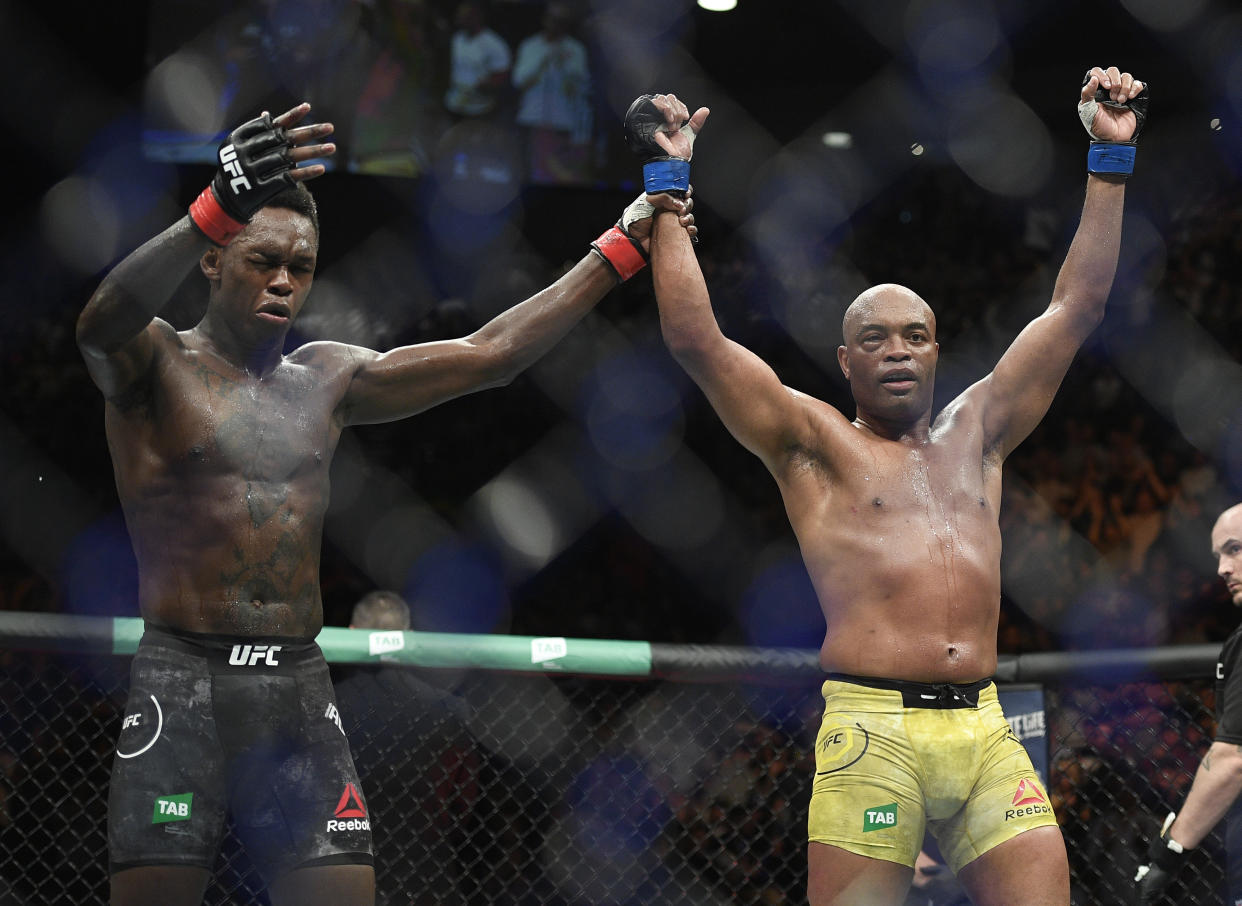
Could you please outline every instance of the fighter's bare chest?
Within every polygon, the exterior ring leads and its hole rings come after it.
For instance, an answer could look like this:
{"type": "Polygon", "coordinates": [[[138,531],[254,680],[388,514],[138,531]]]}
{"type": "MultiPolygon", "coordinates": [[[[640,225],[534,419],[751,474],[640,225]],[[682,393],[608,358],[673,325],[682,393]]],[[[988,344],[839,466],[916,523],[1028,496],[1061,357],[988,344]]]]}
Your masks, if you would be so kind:
{"type": "Polygon", "coordinates": [[[875,457],[870,463],[860,463],[840,488],[848,496],[873,509],[958,505],[973,500],[978,503],[985,499],[986,483],[981,462],[938,450],[905,452],[875,457]]]}
{"type": "Polygon", "coordinates": [[[976,512],[990,510],[999,491],[999,472],[990,468],[981,450],[967,438],[945,438],[918,446],[863,440],[839,451],[833,460],[831,470],[825,469],[819,478],[822,486],[821,509],[831,514],[884,520],[910,512],[976,512]]]}
{"type": "Polygon", "coordinates": [[[235,473],[254,479],[282,480],[297,472],[325,467],[335,441],[331,402],[306,374],[284,373],[265,380],[242,378],[218,370],[198,369],[180,371],[163,383],[161,398],[153,409],[153,426],[166,459],[184,462],[186,468],[235,473]]]}

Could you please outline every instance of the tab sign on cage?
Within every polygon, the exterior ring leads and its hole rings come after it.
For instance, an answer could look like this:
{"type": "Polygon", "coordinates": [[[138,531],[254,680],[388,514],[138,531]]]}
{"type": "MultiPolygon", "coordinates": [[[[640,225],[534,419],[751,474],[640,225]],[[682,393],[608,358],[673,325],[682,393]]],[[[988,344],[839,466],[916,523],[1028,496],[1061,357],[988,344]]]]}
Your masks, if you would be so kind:
{"type": "Polygon", "coordinates": [[[537,664],[565,657],[568,653],[566,639],[561,637],[549,637],[547,638],[535,638],[531,640],[531,662],[537,664]]]}
{"type": "Polygon", "coordinates": [[[369,651],[372,656],[390,653],[401,650],[405,647],[404,632],[397,630],[392,631],[378,631],[370,633],[369,640],[369,651]]]}

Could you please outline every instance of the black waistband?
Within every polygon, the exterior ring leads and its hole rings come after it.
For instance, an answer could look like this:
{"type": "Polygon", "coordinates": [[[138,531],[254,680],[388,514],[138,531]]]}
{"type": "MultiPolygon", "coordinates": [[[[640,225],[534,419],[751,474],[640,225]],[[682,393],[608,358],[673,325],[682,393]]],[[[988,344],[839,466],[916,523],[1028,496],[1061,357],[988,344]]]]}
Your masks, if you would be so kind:
{"type": "Polygon", "coordinates": [[[322,660],[322,653],[314,640],[275,636],[245,637],[196,633],[148,625],[144,626],[144,632],[140,644],[153,645],[174,650],[190,656],[205,659],[214,671],[232,672],[251,671],[284,672],[313,659],[322,660]]]}
{"type": "Polygon", "coordinates": [[[931,708],[946,709],[978,707],[979,693],[993,683],[991,677],[965,684],[945,683],[931,683],[860,676],[841,673],[828,673],[827,679],[880,689],[901,692],[904,708],[931,708]]]}

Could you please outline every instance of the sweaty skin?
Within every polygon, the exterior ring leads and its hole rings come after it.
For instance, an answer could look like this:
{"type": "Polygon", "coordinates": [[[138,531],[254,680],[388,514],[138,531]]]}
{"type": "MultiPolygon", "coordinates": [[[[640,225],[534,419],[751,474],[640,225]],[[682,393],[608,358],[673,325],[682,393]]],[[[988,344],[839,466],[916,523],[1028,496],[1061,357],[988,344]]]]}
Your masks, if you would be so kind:
{"type": "Polygon", "coordinates": [[[400,419],[462,394],[506,383],[560,339],[616,282],[610,269],[590,253],[561,279],[463,339],[403,347],[384,353],[333,342],[314,342],[282,356],[284,338],[312,286],[317,242],[310,219],[292,210],[264,207],[226,248],[215,249],[183,220],[136,251],[106,278],[79,320],[79,341],[89,369],[106,397],[106,429],[119,494],[138,562],[141,616],[154,626],[206,633],[314,638],[323,624],[318,574],[324,517],[329,498],[329,467],[344,426],[400,419]],[[195,328],[179,332],[141,309],[156,306],[199,258],[211,288],[207,315],[195,328]]]}
{"type": "Polygon", "coordinates": [[[925,682],[970,682],[990,676],[997,666],[996,635],[999,620],[1001,540],[999,518],[1002,461],[1043,417],[1080,344],[1101,319],[1117,259],[1124,185],[1091,177],[1078,230],[1047,310],[1024,329],[991,373],[948,404],[932,424],[930,419],[937,355],[934,315],[921,298],[907,288],[885,283],[866,291],[847,311],[838,358],[858,408],[853,422],[831,405],[782,385],[769,365],[719,332],[691,244],[676,236],[670,214],[657,213],[653,246],[653,275],[666,345],[704,392],[735,438],[763,460],[777,483],[827,623],[820,664],[829,671],[925,682]]]}
{"type": "Polygon", "coordinates": [[[211,262],[221,262],[209,315],[196,328],[178,333],[158,319],[145,331],[151,346],[150,365],[132,385],[106,402],[105,424],[120,498],[138,562],[141,616],[154,625],[197,632],[312,637],[323,622],[318,577],[320,539],[328,496],[328,468],[344,423],[338,408],[350,379],[352,356],[339,344],[311,344],[286,357],[264,354],[273,337],[282,335],[306,298],[315,263],[315,240],[309,219],[293,211],[265,208],[226,249],[206,252],[211,262]]]}
{"type": "Polygon", "coordinates": [[[937,354],[934,315],[918,296],[902,287],[882,284],[860,297],[846,314],[841,358],[859,409],[852,424],[823,404],[815,404],[813,443],[789,450],[777,481],[828,624],[820,662],[829,671],[927,681],[974,681],[993,672],[1000,589],[1000,535],[998,521],[1002,462],[995,449],[985,450],[977,414],[967,403],[951,406],[929,428],[928,421],[937,354]]]}
{"type": "MultiPolygon", "coordinates": [[[[1125,185],[1116,177],[1091,175],[1081,218],[1046,310],[1020,332],[989,374],[964,391],[931,422],[937,347],[934,316],[924,301],[907,288],[883,283],[863,293],[846,311],[838,360],[857,406],[854,420],[828,404],[785,386],[767,362],[721,333],[698,262],[688,239],[678,236],[670,214],[657,212],[651,252],[653,281],[666,347],[706,396],[730,434],[762,461],[777,482],[827,624],[820,659],[825,670],[893,680],[968,683],[991,677],[997,664],[1001,543],[999,520],[1002,462],[1043,418],[1080,345],[1100,322],[1117,265],[1125,185]]],[[[1064,906],[1070,902],[1069,869],[1058,828],[1044,824],[1004,838],[959,867],[958,877],[977,906],[1064,906]]],[[[808,841],[808,901],[816,906],[871,906],[905,901],[914,863],[867,854],[838,837],[808,841]]],[[[683,128],[697,135],[708,116],[667,95],[653,99],[667,119],[656,139],[670,156],[689,157],[690,141],[683,128]]],[[[1128,73],[1095,67],[1079,91],[1084,104],[1102,87],[1118,102],[1135,98],[1143,86],[1128,73]]],[[[1101,105],[1089,126],[1096,139],[1125,142],[1134,134],[1135,113],[1101,105]]],[[[851,802],[845,789],[819,796],[837,810],[851,802]]],[[[917,792],[935,796],[929,781],[917,792]]]]}
{"type": "MultiPolygon", "coordinates": [[[[89,373],[105,398],[105,421],[118,491],[138,563],[140,613],[149,627],[245,638],[272,635],[300,641],[315,638],[324,620],[318,573],[331,460],[345,426],[401,419],[463,394],[505,384],[559,341],[616,283],[615,271],[598,254],[588,253],[553,284],[500,314],[466,337],[379,352],[338,343],[316,341],[284,355],[287,334],[311,290],[319,241],[308,195],[293,189],[267,199],[225,247],[214,246],[185,216],[123,259],[103,280],[77,320],[77,340],[89,373]],[[210,287],[206,315],[192,330],[179,331],[155,316],[196,264],[210,287]]],[[[374,902],[374,872],[371,864],[314,864],[314,860],[267,880],[270,899],[276,906],[374,902]]],[[[212,872],[172,857],[172,864],[126,864],[111,872],[113,906],[200,903],[212,872]]],[[[331,124],[299,125],[311,109],[304,103],[273,119],[289,144],[279,153],[294,166],[286,175],[295,183],[323,174],[324,165],[309,163],[333,152],[331,124]]],[[[285,763],[296,766],[326,749],[291,738],[285,763]]],[[[650,237],[650,217],[629,223],[629,236],[644,245],[650,237]]],[[[693,236],[693,218],[685,205],[678,208],[678,224],[693,236]]],[[[109,816],[116,833],[142,809],[109,816]]],[[[240,693],[233,692],[212,692],[213,701],[233,702],[240,693]]],[[[114,786],[120,796],[137,788],[125,778],[114,786]]],[[[246,677],[249,692],[265,687],[257,677],[246,677]]],[[[311,775],[300,768],[290,784],[311,775]]]]}

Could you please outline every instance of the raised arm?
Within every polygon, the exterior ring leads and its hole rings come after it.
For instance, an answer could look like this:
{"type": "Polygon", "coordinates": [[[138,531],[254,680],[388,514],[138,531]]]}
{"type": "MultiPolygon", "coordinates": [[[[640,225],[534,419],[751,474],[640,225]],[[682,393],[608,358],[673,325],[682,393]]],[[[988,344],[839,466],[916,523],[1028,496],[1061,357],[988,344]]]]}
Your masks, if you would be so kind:
{"type": "Polygon", "coordinates": [[[105,277],[81,313],[77,323],[77,340],[92,378],[109,399],[122,392],[148,370],[160,328],[154,317],[211,244],[226,245],[265,202],[286,187],[322,174],[325,168],[319,164],[297,166],[300,162],[333,154],[334,145],[317,143],[334,131],[330,123],[294,128],[308,113],[311,105],[304,103],[273,119],[266,114],[235,129],[218,151],[220,167],[211,185],[197,198],[187,215],[128,255],[105,277]]]}
{"type": "MultiPolygon", "coordinates": [[[[553,284],[504,312],[467,337],[397,348],[383,354],[360,350],[356,369],[340,405],[344,424],[376,423],[409,416],[455,397],[506,384],[543,355],[615,286],[644,267],[650,238],[652,206],[641,197],[626,208],[616,226],[604,232],[593,244],[590,252],[553,284]]],[[[690,237],[696,231],[689,205],[682,205],[674,216],[674,228],[690,237]]]]}
{"type": "MultiPolygon", "coordinates": [[[[715,318],[708,291],[689,236],[678,226],[674,212],[658,210],[655,216],[651,253],[654,287],[664,340],[672,355],[700,387],[729,431],[742,445],[762,459],[771,471],[778,472],[790,449],[801,438],[807,420],[798,396],[781,382],[771,367],[754,353],[723,335],[715,318]]],[[[650,190],[675,186],[688,179],[688,165],[694,138],[705,123],[709,111],[703,107],[690,117],[687,109],[674,95],[656,95],[649,100],[664,122],[648,108],[650,120],[645,127],[634,123],[639,100],[627,115],[627,136],[632,147],[649,161],[644,166],[644,181],[650,190]],[[643,149],[649,138],[667,158],[654,157],[655,148],[643,149]]]]}
{"type": "Polygon", "coordinates": [[[731,434],[775,473],[779,471],[790,449],[800,440],[807,421],[795,392],[784,386],[770,366],[754,353],[723,335],[712,311],[709,295],[689,238],[669,212],[657,212],[652,245],[653,279],[663,337],[671,354],[701,389],[731,434]]]}
{"type": "Polygon", "coordinates": [[[1106,70],[1096,67],[1090,71],[1080,93],[1080,114],[1094,140],[1089,157],[1086,196],[1080,222],[1058,276],[1049,307],[1020,333],[989,376],[967,392],[980,395],[986,444],[1006,456],[1033,430],[1045,413],[1082,343],[1102,319],[1118,261],[1126,176],[1132,167],[1134,143],[1146,114],[1146,96],[1138,98],[1147,86],[1113,66],[1106,70]],[[1108,101],[1096,104],[1097,88],[1105,91],[1108,101]]]}

